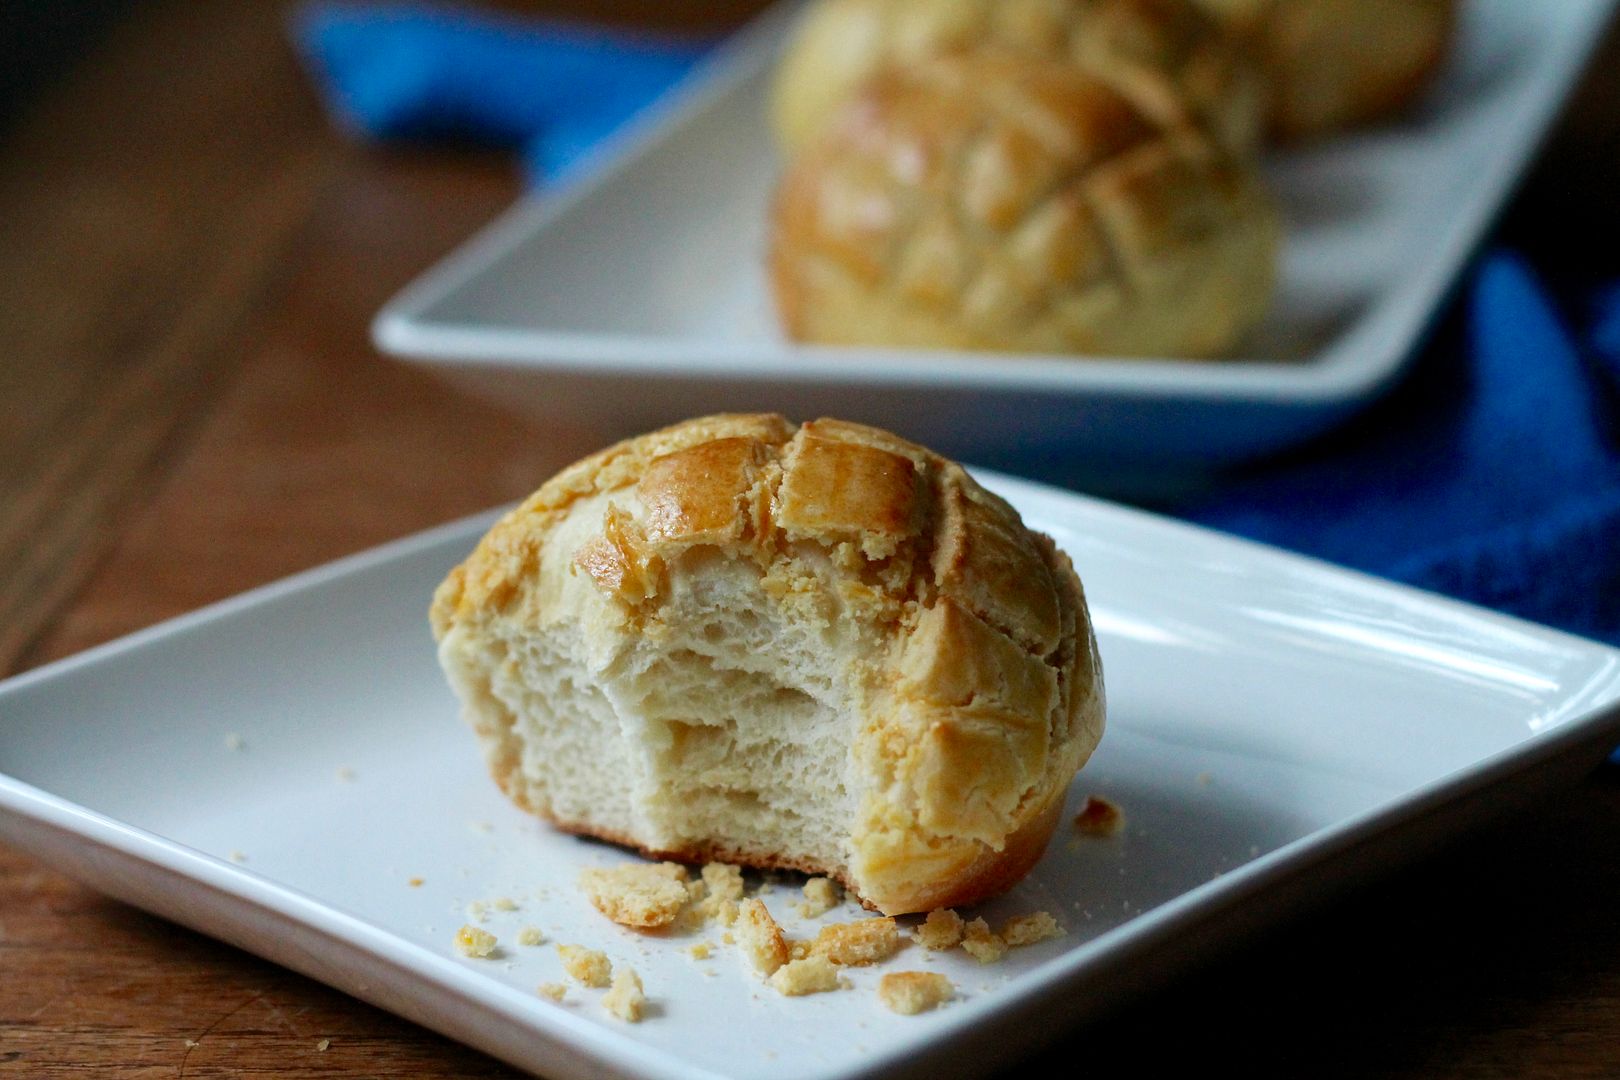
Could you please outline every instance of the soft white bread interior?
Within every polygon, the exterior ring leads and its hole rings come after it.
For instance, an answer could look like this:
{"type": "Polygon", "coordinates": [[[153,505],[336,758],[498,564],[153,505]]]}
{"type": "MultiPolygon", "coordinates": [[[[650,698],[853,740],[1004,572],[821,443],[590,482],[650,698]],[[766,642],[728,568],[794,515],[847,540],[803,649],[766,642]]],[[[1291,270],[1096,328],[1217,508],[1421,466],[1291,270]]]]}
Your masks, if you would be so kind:
{"type": "Polygon", "coordinates": [[[868,904],[890,915],[973,902],[1008,888],[1034,865],[1050,836],[1070,780],[1101,739],[1104,711],[1102,676],[1081,585],[1067,557],[955,464],[879,429],[827,419],[796,427],[774,414],[706,417],[623,442],[566,469],[498,523],[437,590],[430,614],[442,664],[501,786],[516,802],[566,828],[684,861],[718,859],[832,875],[868,904]]]}

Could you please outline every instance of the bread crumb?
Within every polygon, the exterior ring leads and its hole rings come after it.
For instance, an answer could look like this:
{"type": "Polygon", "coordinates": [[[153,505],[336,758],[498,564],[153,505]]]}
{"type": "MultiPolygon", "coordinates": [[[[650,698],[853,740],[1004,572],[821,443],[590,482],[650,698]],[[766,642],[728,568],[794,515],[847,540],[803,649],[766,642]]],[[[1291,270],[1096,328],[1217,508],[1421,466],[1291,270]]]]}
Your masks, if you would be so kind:
{"type": "Polygon", "coordinates": [[[563,983],[550,982],[541,984],[537,988],[537,994],[559,1003],[564,1001],[568,989],[563,983]]]}
{"type": "Polygon", "coordinates": [[[595,988],[607,987],[610,982],[612,966],[606,955],[599,951],[575,945],[562,944],[557,947],[565,972],[582,985],[595,988]]]}
{"type": "Polygon", "coordinates": [[[714,904],[711,913],[712,917],[723,926],[735,926],[739,913],[738,901],[727,899],[723,899],[714,904]]]}
{"type": "Polygon", "coordinates": [[[706,942],[699,942],[691,945],[688,951],[691,957],[696,960],[705,960],[710,958],[712,950],[710,943],[706,942]]]}
{"type": "Polygon", "coordinates": [[[483,958],[491,956],[497,946],[497,938],[489,932],[470,925],[463,925],[457,932],[455,938],[456,947],[464,956],[483,958]]]}
{"type": "Polygon", "coordinates": [[[184,1045],[188,1050],[197,1048],[200,1044],[198,1040],[187,1038],[183,1040],[184,1045]]]}
{"type": "Polygon", "coordinates": [[[812,943],[805,940],[789,940],[789,955],[791,960],[799,960],[810,956],[812,951],[812,943]]]}
{"type": "Polygon", "coordinates": [[[240,850],[233,850],[228,855],[229,861],[235,864],[242,864],[248,861],[248,856],[240,850]]]}
{"type": "Polygon", "coordinates": [[[627,966],[622,966],[613,972],[611,988],[602,998],[602,1005],[611,1014],[629,1023],[639,1022],[642,1018],[646,1000],[640,978],[634,970],[627,966]]]}
{"type": "Polygon", "coordinates": [[[331,1040],[328,1038],[321,1038],[316,1044],[316,1050],[323,1053],[327,1051],[331,1044],[331,1040]]]}
{"type": "Polygon", "coordinates": [[[710,863],[701,868],[701,878],[708,890],[709,895],[715,899],[727,899],[740,902],[744,894],[744,883],[740,866],[731,864],[719,863],[710,863]]]}
{"type": "Polygon", "coordinates": [[[739,903],[736,925],[737,935],[744,953],[757,971],[769,977],[789,959],[789,950],[781,928],[760,900],[749,898],[739,903]]]}
{"type": "Polygon", "coordinates": [[[517,944],[524,946],[537,946],[544,943],[545,937],[540,929],[531,925],[527,925],[519,929],[517,936],[517,944]]]}
{"type": "Polygon", "coordinates": [[[415,876],[408,879],[407,883],[409,887],[418,888],[424,884],[425,880],[422,876],[415,876]]]}
{"type": "Polygon", "coordinates": [[[1010,948],[1031,945],[1041,941],[1064,936],[1066,932],[1057,922],[1051,914],[1045,911],[1039,911],[1026,915],[1018,916],[1008,920],[1001,928],[1000,936],[1010,948]]]}
{"type": "Polygon", "coordinates": [[[685,884],[688,875],[685,867],[666,861],[660,864],[631,863],[609,869],[597,868],[587,869],[580,875],[579,884],[594,907],[616,923],[642,929],[651,929],[669,925],[687,904],[689,897],[685,884]]]}
{"type": "Polygon", "coordinates": [[[880,979],[877,992],[880,1001],[893,1012],[905,1015],[913,1015],[930,1010],[952,999],[955,993],[954,985],[943,975],[933,972],[906,971],[886,974],[880,979]]]}
{"type": "Polygon", "coordinates": [[[863,966],[888,958],[901,947],[902,942],[894,918],[884,917],[822,927],[812,947],[812,954],[827,957],[833,964],[863,966]]]}
{"type": "Polygon", "coordinates": [[[518,906],[515,901],[504,895],[493,900],[491,906],[498,910],[508,912],[517,910],[518,906]]]}
{"type": "Polygon", "coordinates": [[[1124,813],[1115,803],[1101,796],[1088,796],[1082,810],[1074,819],[1074,828],[1082,834],[1103,837],[1116,835],[1123,830],[1125,823],[1124,813]]]}
{"type": "Polygon", "coordinates": [[[963,935],[964,921],[953,909],[944,908],[931,911],[922,923],[917,926],[914,932],[915,939],[926,948],[932,950],[947,950],[953,948],[961,942],[963,935]]]}
{"type": "Polygon", "coordinates": [[[712,918],[728,927],[736,921],[738,903],[744,897],[744,883],[740,867],[731,864],[711,863],[704,866],[701,871],[701,881],[704,895],[697,909],[699,918],[712,918]]]}
{"type": "Polygon", "coordinates": [[[226,748],[232,751],[242,751],[246,746],[245,739],[240,734],[232,732],[225,735],[224,740],[226,748]]]}
{"type": "Polygon", "coordinates": [[[803,887],[805,901],[798,906],[798,913],[805,918],[816,918],[842,903],[842,891],[839,885],[826,877],[814,877],[807,881],[803,887]]]}
{"type": "Polygon", "coordinates": [[[339,781],[345,782],[349,782],[354,780],[356,776],[355,770],[346,766],[341,766],[336,771],[336,776],[339,781]]]}
{"type": "Polygon", "coordinates": [[[470,822],[468,826],[471,830],[478,832],[487,834],[493,832],[493,825],[487,821],[478,821],[476,822],[470,822]]]}
{"type": "Polygon", "coordinates": [[[834,964],[824,956],[811,956],[806,958],[791,961],[778,968],[769,978],[770,985],[784,996],[798,996],[831,991],[848,987],[848,981],[840,977],[834,964]]]}
{"type": "Polygon", "coordinates": [[[962,948],[981,964],[989,964],[1000,960],[1007,950],[1006,942],[991,931],[983,918],[976,918],[966,924],[962,944],[962,948]]]}

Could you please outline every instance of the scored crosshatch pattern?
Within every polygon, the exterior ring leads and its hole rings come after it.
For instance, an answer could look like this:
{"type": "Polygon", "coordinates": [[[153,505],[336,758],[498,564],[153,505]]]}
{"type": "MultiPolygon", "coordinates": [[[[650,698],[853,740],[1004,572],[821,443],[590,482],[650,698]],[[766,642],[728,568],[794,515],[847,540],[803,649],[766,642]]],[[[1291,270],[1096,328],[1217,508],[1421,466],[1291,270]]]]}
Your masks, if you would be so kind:
{"type": "Polygon", "coordinates": [[[1058,60],[1110,85],[1162,125],[1198,125],[1235,153],[1251,153],[1259,143],[1263,89],[1246,47],[1186,0],[826,0],[810,8],[783,60],[774,93],[776,135],[786,144],[797,148],[812,138],[861,81],[883,66],[906,65],[954,51],[990,47],[1033,60],[1058,60]]]}
{"type": "Polygon", "coordinates": [[[803,340],[1134,355],[1218,355],[1261,317],[1272,293],[1279,240],[1278,216],[1252,168],[1231,158],[1193,128],[1162,128],[1108,85],[1065,65],[1006,54],[940,57],[878,75],[841,113],[829,131],[790,164],[776,200],[771,262],[778,303],[789,332],[803,340]]]}

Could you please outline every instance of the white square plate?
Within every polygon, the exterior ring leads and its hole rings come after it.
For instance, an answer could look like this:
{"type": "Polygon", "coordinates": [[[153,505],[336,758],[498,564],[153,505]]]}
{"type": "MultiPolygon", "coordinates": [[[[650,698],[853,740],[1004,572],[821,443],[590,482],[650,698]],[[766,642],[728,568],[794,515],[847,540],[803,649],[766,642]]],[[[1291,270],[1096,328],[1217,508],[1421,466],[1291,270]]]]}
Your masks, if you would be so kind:
{"type": "MultiPolygon", "coordinates": [[[[980,1073],[1049,1032],[1346,879],[1387,866],[1502,804],[1508,787],[1546,786],[1594,765],[1620,736],[1620,651],[1204,531],[1030,484],[987,475],[986,480],[1071,553],[1089,589],[1110,691],[1109,733],[1070,795],[1107,794],[1126,810],[1125,834],[1105,841],[1060,834],[1030,877],[984,913],[992,920],[1040,908],[1056,913],[1069,933],[982,968],[959,953],[931,958],[914,945],[880,969],[853,971],[854,990],[790,1000],[765,987],[714,934],[715,958],[693,961],[688,939],[639,936],[597,916],[573,887],[579,868],[626,858],[614,848],[565,836],[518,812],[494,789],[438,671],[424,617],[429,592],[490,519],[461,523],[320,569],[0,684],[0,837],[113,895],[226,940],[556,1080],[590,1076],[796,1080],[980,1073]],[[517,928],[533,923],[553,942],[587,943],[639,968],[655,1010],[634,1027],[611,1019],[587,990],[560,1006],[535,995],[536,984],[562,978],[555,950],[515,945],[517,928]],[[963,996],[935,1013],[906,1018],[883,1011],[872,991],[880,971],[929,967],[948,973],[963,996]],[[483,924],[503,941],[495,960],[461,959],[450,946],[470,900],[515,899],[483,924]]],[[[807,932],[787,884],[764,899],[794,935],[807,932]]]]}
{"type": "Polygon", "coordinates": [[[388,304],[374,322],[374,337],[384,351],[432,365],[496,402],[546,415],[582,417],[621,434],[720,409],[779,411],[798,416],[835,415],[893,427],[954,456],[1024,472],[1084,458],[1089,468],[1218,466],[1288,446],[1343,420],[1393,382],[1417,348],[1581,71],[1616,0],[1467,0],[1454,54],[1421,105],[1394,125],[1267,158],[1264,168],[1288,222],[1280,290],[1272,314],[1239,361],[1115,360],[797,346],[781,339],[763,274],[766,205],[779,165],[763,116],[772,64],[792,12],[774,8],[601,158],[591,177],[563,194],[524,202],[388,304]]]}

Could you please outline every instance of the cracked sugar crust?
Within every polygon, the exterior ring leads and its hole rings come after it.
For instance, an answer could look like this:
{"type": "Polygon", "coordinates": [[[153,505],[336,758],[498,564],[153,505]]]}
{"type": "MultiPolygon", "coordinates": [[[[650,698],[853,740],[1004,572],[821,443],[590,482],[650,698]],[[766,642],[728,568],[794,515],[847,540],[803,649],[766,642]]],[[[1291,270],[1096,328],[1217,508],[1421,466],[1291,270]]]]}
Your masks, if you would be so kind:
{"type": "Polygon", "coordinates": [[[875,74],[786,170],[773,202],[770,271],[778,311],[789,336],[811,342],[1122,356],[1221,357],[1261,319],[1274,292],[1281,227],[1274,204],[1247,158],[1227,153],[1194,127],[1162,124],[1110,84],[1062,63],[989,49],[928,58],[875,74]]]}
{"type": "MultiPolygon", "coordinates": [[[[1039,857],[1061,810],[1061,795],[1102,734],[1102,676],[1081,586],[1067,557],[953,462],[880,429],[826,418],[796,426],[774,414],[703,417],[620,443],[564,470],[496,524],[435,594],[431,615],[442,661],[499,784],[515,801],[566,829],[622,843],[659,857],[797,869],[838,880],[866,905],[890,914],[975,903],[1015,883],[1039,857]],[[773,709],[769,729],[816,776],[815,785],[760,768],[728,774],[739,748],[715,743],[715,726],[678,723],[647,711],[671,684],[669,664],[717,663],[692,651],[729,649],[751,670],[700,673],[691,680],[703,689],[729,680],[773,709]],[[759,642],[709,641],[688,617],[693,598],[746,580],[759,642]],[[717,790],[749,790],[748,816],[711,814],[696,830],[689,815],[717,790]],[[778,803],[816,828],[792,835],[749,824],[778,803]],[[537,656],[563,673],[549,689],[525,680],[537,656]],[[784,661],[784,635],[811,645],[784,661]],[[645,746],[626,740],[626,725],[649,732],[645,746]]],[[[740,705],[717,698],[682,707],[712,718],[740,705]]]]}
{"type": "Polygon", "coordinates": [[[809,9],[780,64],[772,95],[772,118],[777,137],[786,146],[801,149],[877,69],[913,65],[928,58],[963,50],[999,49],[1026,58],[1059,61],[1100,80],[1131,99],[1162,123],[1201,126],[1235,153],[1251,154],[1258,146],[1264,97],[1259,73],[1244,43],[1191,0],[960,0],[948,4],[933,0],[821,0],[809,9]]]}
{"type": "Polygon", "coordinates": [[[737,943],[753,968],[762,975],[770,976],[789,961],[791,955],[789,946],[782,929],[759,899],[750,898],[741,901],[734,932],[737,943]]]}
{"type": "Polygon", "coordinates": [[[908,971],[889,973],[882,976],[878,985],[878,999],[891,1011],[904,1015],[913,1015],[930,1010],[951,1000],[955,994],[955,987],[946,976],[933,972],[908,971]]]}
{"type": "Polygon", "coordinates": [[[689,900],[686,867],[666,862],[658,864],[631,863],[609,868],[590,868],[581,873],[579,883],[592,905],[611,920],[625,926],[642,929],[663,927],[673,923],[689,900]]]}
{"type": "Polygon", "coordinates": [[[832,963],[843,966],[867,966],[887,959],[903,946],[894,918],[878,918],[822,927],[811,946],[811,956],[824,956],[832,963]]]}

